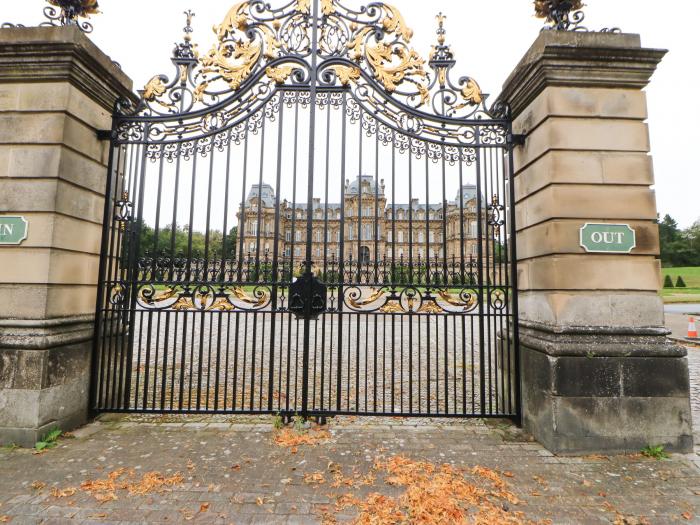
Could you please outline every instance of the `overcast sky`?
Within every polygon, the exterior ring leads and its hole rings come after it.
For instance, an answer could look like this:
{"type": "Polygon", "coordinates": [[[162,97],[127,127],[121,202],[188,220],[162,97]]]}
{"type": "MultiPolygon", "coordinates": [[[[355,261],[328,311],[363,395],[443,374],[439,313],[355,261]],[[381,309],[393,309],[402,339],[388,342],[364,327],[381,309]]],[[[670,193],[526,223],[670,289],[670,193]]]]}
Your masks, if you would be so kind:
{"type": "MultiPolygon", "coordinates": [[[[697,23],[700,18],[700,2],[691,0],[587,0],[585,25],[591,28],[619,26],[624,32],[641,33],[643,46],[668,49],[668,54],[647,89],[651,142],[656,174],[659,213],[672,215],[685,227],[700,218],[700,174],[696,131],[700,117],[700,72],[698,54],[700,39],[697,23]]],[[[496,97],[504,80],[536,37],[542,23],[533,17],[532,1],[528,0],[429,0],[392,0],[391,4],[400,9],[409,25],[415,30],[414,45],[425,57],[435,38],[435,14],[442,10],[448,17],[446,24],[448,42],[452,44],[458,61],[455,74],[472,76],[478,80],[483,90],[496,97]]],[[[156,73],[172,74],[169,59],[175,41],[180,40],[184,23],[183,10],[190,8],[196,11],[194,39],[203,51],[208,50],[215,39],[211,27],[219,22],[236,0],[98,0],[103,13],[93,19],[95,30],[91,37],[105,52],[118,62],[139,88],[156,73]]],[[[3,10],[4,21],[34,24],[42,21],[43,0],[25,0],[3,10]]],[[[349,6],[362,5],[358,0],[346,0],[349,6]]],[[[269,0],[273,4],[280,4],[281,0],[269,0]]]]}

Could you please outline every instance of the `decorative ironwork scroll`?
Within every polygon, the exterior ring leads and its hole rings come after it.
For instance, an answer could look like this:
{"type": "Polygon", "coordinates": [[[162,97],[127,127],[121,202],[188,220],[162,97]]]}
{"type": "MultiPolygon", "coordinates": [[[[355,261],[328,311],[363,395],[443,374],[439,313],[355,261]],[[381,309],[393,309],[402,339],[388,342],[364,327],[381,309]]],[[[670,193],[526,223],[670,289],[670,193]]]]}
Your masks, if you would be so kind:
{"type": "MultiPolygon", "coordinates": [[[[455,118],[467,118],[488,115],[484,103],[486,98],[475,79],[466,75],[453,84],[449,75],[456,63],[450,47],[445,40],[444,15],[438,15],[438,40],[426,61],[410,44],[413,34],[398,9],[385,3],[373,3],[358,10],[349,9],[335,0],[323,0],[318,44],[320,61],[317,75],[324,87],[350,86],[371,106],[378,109],[387,103],[387,99],[400,100],[407,108],[426,114],[455,118]]],[[[185,43],[177,46],[173,59],[178,71],[171,82],[165,75],[153,76],[142,92],[143,104],[138,110],[154,115],[172,115],[190,112],[200,106],[212,107],[255,84],[258,96],[263,97],[276,85],[305,86],[310,80],[311,25],[309,0],[296,0],[280,8],[274,8],[261,0],[250,0],[234,5],[215,29],[216,42],[207,52],[200,55],[189,41],[191,15],[189,11],[185,43]]]]}
{"type": "MultiPolygon", "coordinates": [[[[45,7],[43,12],[45,17],[48,21],[39,24],[40,27],[53,26],[65,26],[72,25],[77,27],[86,33],[90,33],[94,30],[91,23],[83,19],[88,18],[92,15],[100,13],[99,8],[98,0],[46,0],[50,5],[45,7]]],[[[2,23],[2,28],[25,27],[23,24],[2,23]]]]}

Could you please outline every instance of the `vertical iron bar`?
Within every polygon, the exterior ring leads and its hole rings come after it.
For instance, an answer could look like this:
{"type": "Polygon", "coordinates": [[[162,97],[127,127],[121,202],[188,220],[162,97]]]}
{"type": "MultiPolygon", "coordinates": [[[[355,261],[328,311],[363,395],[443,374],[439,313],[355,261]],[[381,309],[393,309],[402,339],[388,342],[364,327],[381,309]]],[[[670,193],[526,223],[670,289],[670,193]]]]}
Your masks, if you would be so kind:
{"type": "MultiPolygon", "coordinates": [[[[102,351],[105,344],[100,345],[100,333],[103,321],[103,310],[108,312],[107,300],[103,296],[105,289],[105,282],[108,278],[107,271],[107,260],[111,261],[109,250],[110,237],[113,229],[112,206],[112,184],[116,187],[118,175],[118,160],[115,168],[115,150],[116,146],[114,138],[111,138],[105,191],[105,197],[103,213],[102,232],[98,277],[93,336],[93,343],[91,365],[91,373],[89,397],[89,409],[92,414],[98,406],[97,387],[98,370],[102,359],[102,351]]],[[[110,329],[109,338],[114,337],[110,329]]],[[[112,129],[116,128],[113,120],[112,129]]]]}
{"type": "MultiPolygon", "coordinates": [[[[510,258],[511,272],[512,308],[513,342],[512,351],[514,352],[515,396],[515,406],[516,410],[515,419],[518,425],[522,425],[522,384],[520,375],[521,371],[520,355],[519,326],[518,279],[517,266],[517,234],[515,184],[513,150],[513,146],[508,148],[508,165],[507,174],[509,182],[510,216],[511,249],[510,258]]],[[[512,122],[509,121],[507,125],[507,132],[508,136],[512,137],[512,122]]]]}
{"type": "MultiPolygon", "coordinates": [[[[315,135],[317,92],[317,73],[319,4],[318,0],[314,0],[313,5],[311,49],[310,96],[309,148],[308,157],[309,161],[308,172],[306,243],[306,258],[305,267],[307,276],[312,274],[312,245],[311,240],[313,224],[312,215],[315,163],[315,135]]],[[[304,323],[302,395],[302,416],[307,418],[308,410],[308,376],[310,319],[305,318],[304,323]]]]}
{"type": "Polygon", "coordinates": [[[275,194],[275,203],[273,249],[271,299],[271,324],[270,351],[268,384],[268,410],[272,411],[273,402],[274,380],[274,361],[276,333],[276,322],[278,315],[278,297],[277,299],[279,276],[279,245],[280,235],[284,235],[280,228],[281,215],[280,208],[281,177],[282,167],[282,147],[284,127],[284,98],[286,91],[279,91],[280,97],[277,149],[277,168],[275,194]]]}

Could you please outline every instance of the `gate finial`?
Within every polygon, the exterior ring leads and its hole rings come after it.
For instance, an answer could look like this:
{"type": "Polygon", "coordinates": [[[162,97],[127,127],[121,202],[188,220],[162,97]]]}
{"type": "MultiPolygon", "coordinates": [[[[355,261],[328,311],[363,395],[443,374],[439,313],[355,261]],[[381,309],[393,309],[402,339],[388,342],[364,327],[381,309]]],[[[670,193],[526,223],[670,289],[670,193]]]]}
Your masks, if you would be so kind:
{"type": "Polygon", "coordinates": [[[462,102],[454,107],[455,110],[461,109],[468,106],[477,106],[482,103],[485,97],[482,93],[478,84],[472,77],[462,77],[459,81],[460,87],[451,86],[449,75],[456,63],[452,50],[450,45],[446,44],[446,31],[444,23],[447,17],[441,12],[435,17],[438,22],[437,37],[437,44],[432,47],[430,54],[429,66],[435,71],[440,90],[444,92],[451,89],[457,89],[463,98],[462,102]]]}
{"type": "Polygon", "coordinates": [[[183,29],[183,42],[176,44],[173,55],[174,59],[178,59],[193,60],[197,58],[195,47],[192,43],[192,39],[191,34],[193,33],[192,20],[196,13],[189,9],[183,12],[186,17],[186,25],[183,29]]]}

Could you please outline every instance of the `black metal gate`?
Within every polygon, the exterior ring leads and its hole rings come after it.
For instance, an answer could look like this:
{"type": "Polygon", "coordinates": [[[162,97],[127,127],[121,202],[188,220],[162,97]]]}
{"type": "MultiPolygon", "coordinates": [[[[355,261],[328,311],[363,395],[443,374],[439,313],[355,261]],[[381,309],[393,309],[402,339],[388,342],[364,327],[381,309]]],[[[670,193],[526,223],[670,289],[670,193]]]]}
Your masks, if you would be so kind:
{"type": "Polygon", "coordinates": [[[444,17],[438,16],[437,42],[426,63],[409,45],[412,33],[396,8],[378,2],[354,11],[333,0],[296,0],[276,9],[261,0],[250,0],[234,6],[215,30],[216,44],[201,56],[191,41],[191,12],[183,40],[174,50],[175,77],[156,76],[143,88],[140,104],[122,103],[115,112],[99,287],[93,371],[93,409],[98,411],[301,414],[307,416],[346,414],[479,417],[519,415],[517,306],[510,118],[506,105],[487,106],[477,82],[469,76],[452,82],[453,53],[445,42],[444,17]]]}

